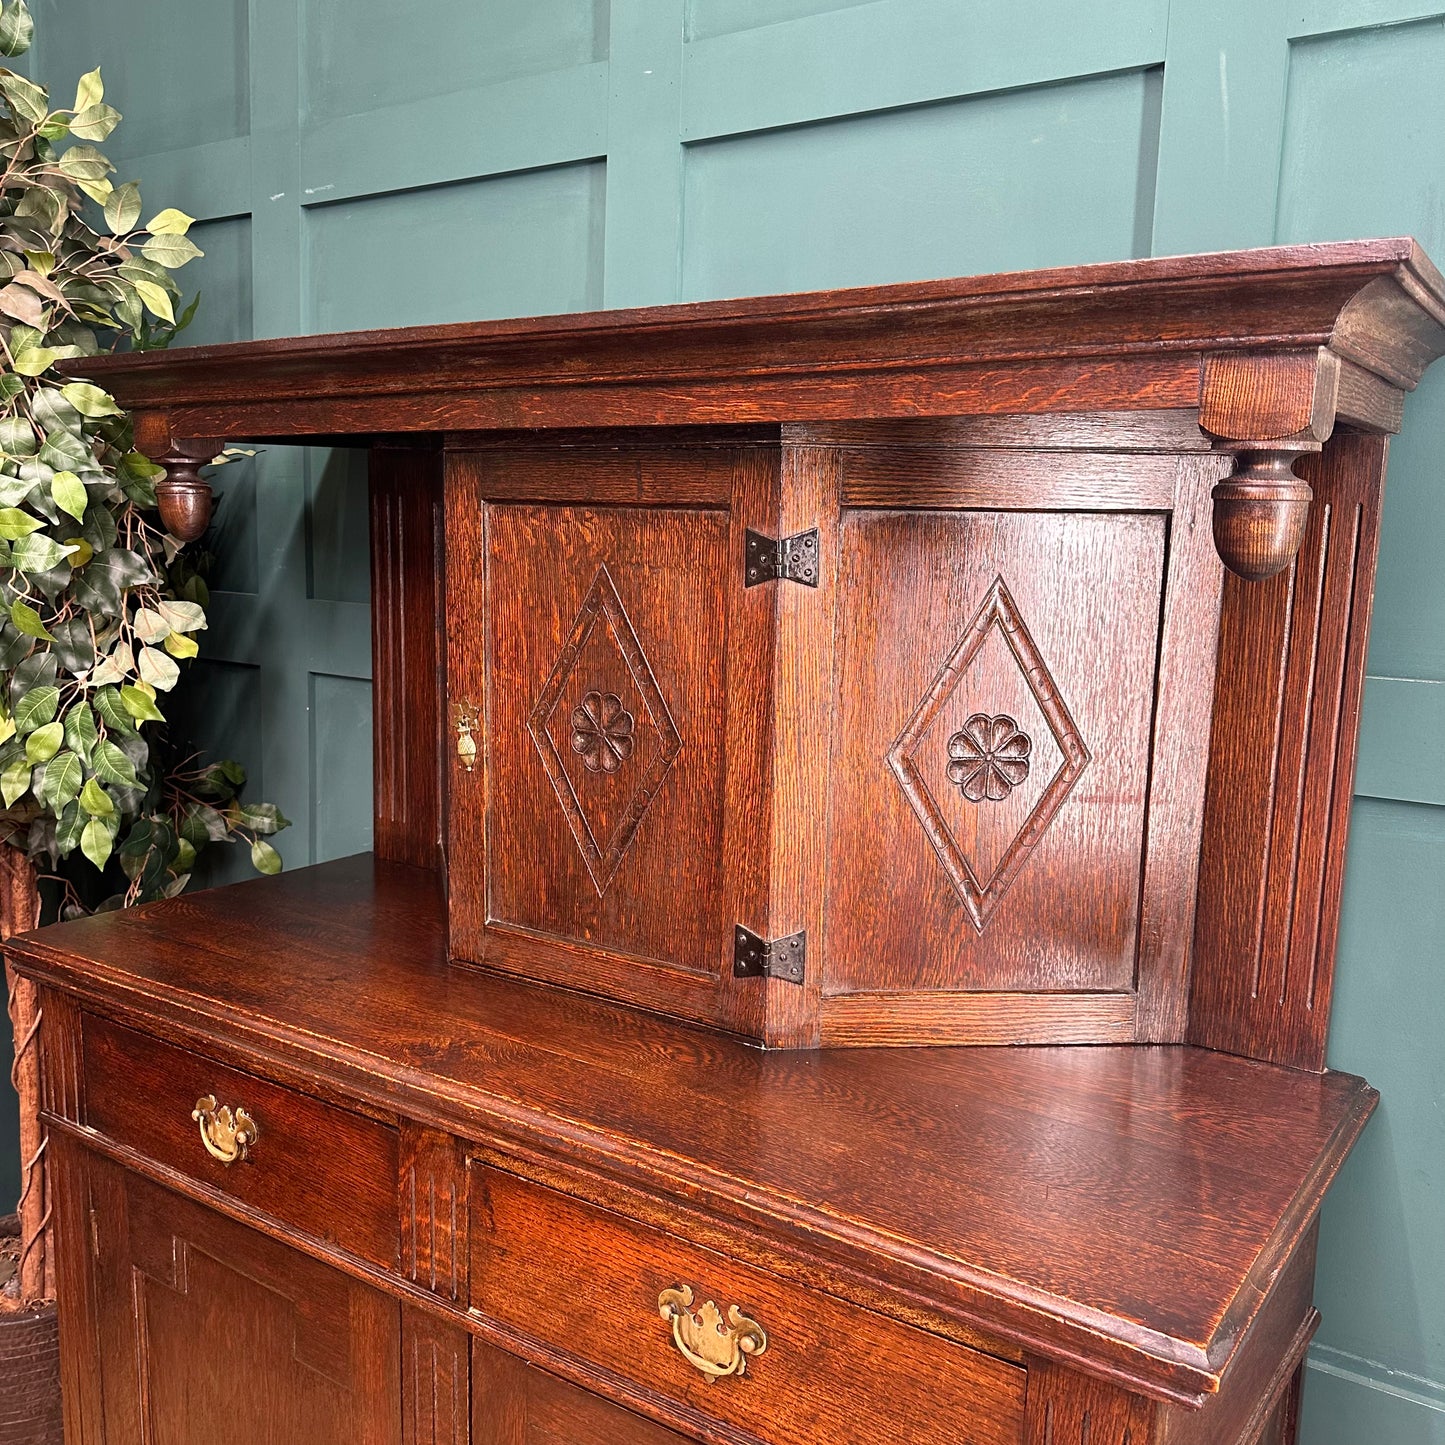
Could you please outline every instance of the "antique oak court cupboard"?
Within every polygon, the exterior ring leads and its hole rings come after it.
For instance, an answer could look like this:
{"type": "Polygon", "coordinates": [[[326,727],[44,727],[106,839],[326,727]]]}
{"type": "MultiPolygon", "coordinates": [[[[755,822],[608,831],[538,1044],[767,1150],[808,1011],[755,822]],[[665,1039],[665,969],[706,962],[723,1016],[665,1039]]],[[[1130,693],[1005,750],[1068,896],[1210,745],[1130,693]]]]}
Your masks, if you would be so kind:
{"type": "Polygon", "coordinates": [[[958,1442],[962,1445],[1271,1445],[1294,1440],[1321,1198],[1375,1103],[1366,1083],[1322,1070],[1385,456],[1406,393],[1445,346],[1445,281],[1408,240],[1297,248],[657,310],[280,341],[87,362],[170,471],[164,502],[175,531],[203,526],[207,495],[195,469],[226,440],[360,441],[370,445],[375,687],[375,854],[28,935],[11,952],[42,991],[44,1107],[59,1253],[67,1429],[72,1445],[393,1445],[958,1442]]]}

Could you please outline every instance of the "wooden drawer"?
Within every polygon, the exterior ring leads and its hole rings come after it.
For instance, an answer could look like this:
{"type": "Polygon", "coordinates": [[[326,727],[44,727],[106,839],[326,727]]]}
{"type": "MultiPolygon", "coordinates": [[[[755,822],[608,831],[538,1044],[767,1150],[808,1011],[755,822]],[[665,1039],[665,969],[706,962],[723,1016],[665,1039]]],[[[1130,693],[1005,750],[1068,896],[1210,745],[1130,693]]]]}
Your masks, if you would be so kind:
{"type": "Polygon", "coordinates": [[[308,1235],[388,1269],[397,1267],[399,1244],[397,1196],[398,1142],[396,1130],[306,1095],[217,1064],[205,1058],[99,1018],[87,1015],[83,1020],[84,1090],[87,1124],[110,1139],[308,1235]],[[220,1104],[247,1110],[259,1129],[257,1141],[244,1160],[226,1166],[208,1153],[192,1111],[204,1095],[214,1095],[220,1104]]]}
{"type": "Polygon", "coordinates": [[[777,1445],[812,1445],[843,1440],[886,1440],[893,1444],[1017,1445],[1023,1431],[1024,1369],[777,1277],[497,1169],[476,1165],[472,1177],[471,1268],[473,1310],[596,1371],[622,1380],[627,1395],[658,1397],[777,1445]],[[735,1305],[766,1332],[766,1349],[746,1360],[743,1372],[713,1382],[684,1357],[659,1309],[659,1294],[678,1285],[693,1289],[694,1313],[711,1300],[725,1314],[735,1305]]]}

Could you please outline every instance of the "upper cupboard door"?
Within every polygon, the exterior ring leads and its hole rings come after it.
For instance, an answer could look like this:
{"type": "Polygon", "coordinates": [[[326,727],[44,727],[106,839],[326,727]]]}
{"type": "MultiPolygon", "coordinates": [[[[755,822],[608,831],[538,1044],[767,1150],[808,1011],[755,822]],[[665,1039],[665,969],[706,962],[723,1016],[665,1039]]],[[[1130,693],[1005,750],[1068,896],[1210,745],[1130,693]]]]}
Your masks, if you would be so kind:
{"type": "MultiPolygon", "coordinates": [[[[477,527],[475,568],[458,555],[468,544],[448,522],[448,614],[453,660],[462,652],[462,674],[450,677],[453,706],[477,710],[467,721],[477,752],[471,775],[453,769],[450,891],[453,956],[687,1016],[726,1023],[736,885],[727,875],[731,706],[762,714],[762,698],[729,696],[730,609],[743,590],[734,575],[728,468],[709,453],[672,490],[693,492],[668,505],[608,505],[608,478],[620,466],[645,475],[649,458],[608,453],[541,461],[522,455],[463,458],[478,487],[457,504],[477,527]],[[579,499],[531,500],[570,487],[579,499]]],[[[762,729],[741,727],[759,748],[762,729]]]]}
{"type": "MultiPolygon", "coordinates": [[[[963,995],[988,996],[992,1010],[980,1036],[1009,1033],[1000,1019],[1006,995],[1128,995],[1135,984],[1155,697],[1165,580],[1167,515],[1162,512],[899,511],[857,510],[844,516],[838,688],[835,712],[825,1015],[836,995],[867,995],[882,1012],[890,994],[944,1009],[963,995]]],[[[1125,997],[1113,1010],[1121,1020],[1133,1007],[1125,997]]]]}

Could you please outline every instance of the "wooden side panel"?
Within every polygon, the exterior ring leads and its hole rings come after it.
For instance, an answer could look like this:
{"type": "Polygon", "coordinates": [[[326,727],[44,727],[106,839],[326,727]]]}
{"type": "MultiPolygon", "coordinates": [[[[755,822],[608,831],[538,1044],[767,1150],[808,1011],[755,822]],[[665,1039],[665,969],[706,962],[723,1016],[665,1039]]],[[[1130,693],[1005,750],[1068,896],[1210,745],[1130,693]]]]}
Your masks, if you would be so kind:
{"type": "Polygon", "coordinates": [[[379,858],[433,868],[440,865],[442,828],[439,746],[443,737],[441,711],[445,694],[441,629],[442,616],[442,467],[440,450],[373,448],[370,461],[371,520],[374,792],[374,851],[379,858]]]}
{"type": "Polygon", "coordinates": [[[401,1388],[402,1392],[402,1445],[467,1445],[470,1408],[470,1355],[468,1334],[460,1326],[444,1323],[430,1314],[410,1308],[402,1308],[401,1388]]]}
{"type": "Polygon", "coordinates": [[[1293,567],[1263,584],[1227,578],[1222,609],[1216,711],[1211,746],[1195,934],[1190,1041],[1299,1068],[1323,1068],[1378,537],[1378,521],[1387,445],[1384,437],[1341,432],[1319,457],[1298,464],[1316,491],[1307,534],[1293,567]]]}
{"type": "Polygon", "coordinates": [[[1156,1445],[1254,1445],[1259,1439],[1279,1441],[1285,1437],[1268,1435],[1271,1423],[1277,1431],[1288,1411],[1305,1353],[1319,1323],[1319,1313],[1312,1308],[1317,1226],[1312,1228],[1274,1283],[1265,1302],[1237,1346],[1224,1375],[1220,1391],[1197,1410],[1160,1406],[1156,1445]]]}
{"type": "Polygon", "coordinates": [[[1028,1373],[1027,1419],[1024,1434],[1025,1445],[1150,1445],[1155,1409],[1152,1402],[1054,1364],[1031,1361],[1028,1373]]]}
{"type": "Polygon", "coordinates": [[[56,1201],[51,1238],[56,1270],[56,1296],[59,1303],[62,1400],[66,1441],[71,1445],[101,1445],[104,1440],[100,1380],[96,1365],[100,1354],[97,1283],[93,1267],[92,1206],[87,1168],[88,1154],[70,1137],[55,1133],[48,1146],[49,1175],[56,1201]]]}

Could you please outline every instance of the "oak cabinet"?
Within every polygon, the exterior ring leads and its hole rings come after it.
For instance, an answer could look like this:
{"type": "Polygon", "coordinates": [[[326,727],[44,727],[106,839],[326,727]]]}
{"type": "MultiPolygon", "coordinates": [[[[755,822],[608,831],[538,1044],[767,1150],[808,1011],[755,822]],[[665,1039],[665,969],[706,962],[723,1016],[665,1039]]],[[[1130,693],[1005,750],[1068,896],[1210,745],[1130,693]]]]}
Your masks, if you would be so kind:
{"type": "Polygon", "coordinates": [[[1310,1337],[1318,1209],[1378,1100],[1368,1083],[1323,1067],[1387,443],[1424,368],[1445,350],[1445,280],[1408,239],[1292,248],[642,311],[287,340],[74,362],[136,415],[136,441],[168,470],[157,491],[167,523],[184,529],[205,507],[200,467],[227,441],[359,441],[371,447],[375,853],[43,930],[6,944],[19,975],[38,992],[47,1201],[54,1218],[70,1445],[562,1445],[808,1445],[955,1440],[973,1445],[1292,1445],[1310,1337]]]}

